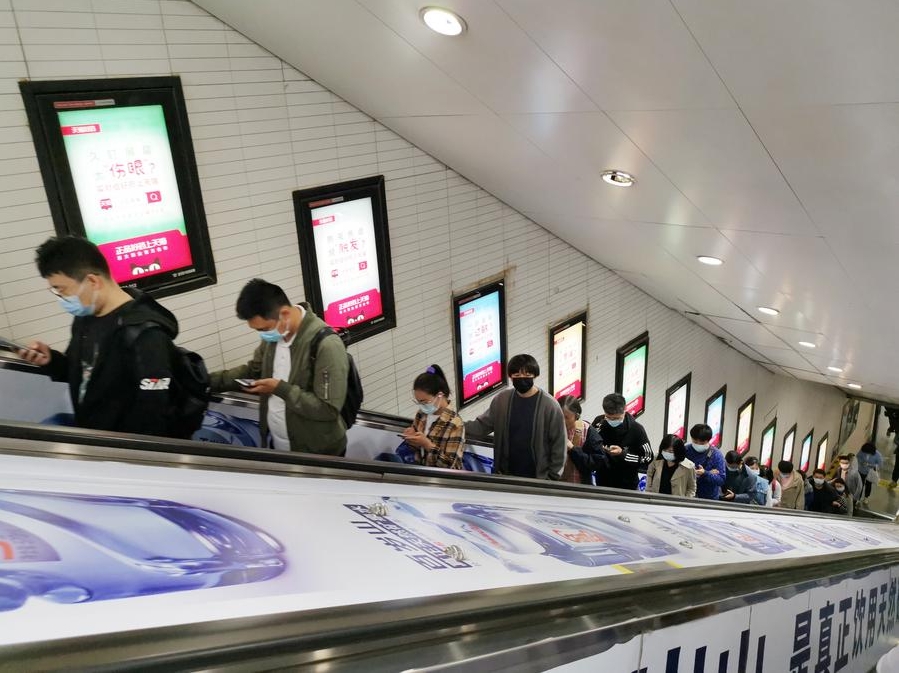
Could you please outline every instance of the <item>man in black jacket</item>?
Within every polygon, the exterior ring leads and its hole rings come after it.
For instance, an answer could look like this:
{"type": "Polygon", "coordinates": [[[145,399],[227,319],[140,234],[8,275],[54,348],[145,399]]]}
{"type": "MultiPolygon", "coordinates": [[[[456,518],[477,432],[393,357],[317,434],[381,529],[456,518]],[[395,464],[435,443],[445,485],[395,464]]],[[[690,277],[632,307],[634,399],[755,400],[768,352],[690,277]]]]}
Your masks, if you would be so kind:
{"type": "Polygon", "coordinates": [[[64,354],[39,341],[31,343],[28,350],[18,353],[26,360],[40,366],[43,372],[54,380],[68,382],[77,427],[164,436],[170,434],[167,418],[172,377],[171,354],[172,341],[178,334],[178,325],[174,315],[150,297],[138,291],[121,289],[112,279],[107,262],[97,247],[85,239],[68,236],[49,239],[36,250],[36,262],[40,273],[64,310],[74,316],[69,344],[64,354]],[[144,326],[134,338],[125,334],[127,326],[144,326]]]}
{"type": "Polygon", "coordinates": [[[637,490],[639,482],[639,470],[645,469],[655,456],[644,428],[633,416],[625,412],[625,400],[622,395],[615,393],[606,396],[602,403],[604,415],[594,420],[594,426],[598,428],[608,459],[608,465],[603,469],[598,469],[596,475],[597,485],[630,490],[637,490]]]}

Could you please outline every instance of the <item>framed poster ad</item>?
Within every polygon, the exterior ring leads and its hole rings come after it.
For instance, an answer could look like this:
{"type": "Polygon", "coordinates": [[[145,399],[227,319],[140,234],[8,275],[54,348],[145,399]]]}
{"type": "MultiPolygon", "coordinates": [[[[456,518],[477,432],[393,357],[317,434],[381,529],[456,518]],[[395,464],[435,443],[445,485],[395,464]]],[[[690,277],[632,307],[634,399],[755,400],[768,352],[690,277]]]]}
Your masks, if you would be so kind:
{"type": "Polygon", "coordinates": [[[504,282],[499,281],[453,298],[452,305],[454,319],[455,357],[458,405],[462,407],[482,398],[503,387],[506,382],[505,366],[506,360],[505,307],[504,282]]]}
{"type": "Polygon", "coordinates": [[[711,427],[712,431],[711,445],[720,449],[723,435],[727,386],[725,385],[707,399],[705,406],[705,423],[711,427]]]}
{"type": "Polygon", "coordinates": [[[782,460],[792,462],[792,459],[794,447],[797,428],[795,423],[788,431],[784,437],[782,455],[782,460]]]}
{"type": "Polygon", "coordinates": [[[616,350],[616,377],[615,390],[624,396],[626,412],[638,418],[645,410],[645,405],[648,365],[648,356],[649,334],[646,332],[616,350]]]}
{"type": "Polygon", "coordinates": [[[583,400],[585,396],[586,362],[586,341],[587,313],[583,312],[551,327],[549,333],[550,370],[552,374],[550,393],[557,399],[569,395],[583,400]]]}
{"type": "Polygon", "coordinates": [[[691,379],[690,372],[666,391],[666,401],[664,425],[666,434],[674,434],[682,440],[686,440],[688,425],[691,379]]]}
{"type": "Polygon", "coordinates": [[[773,460],[773,452],[776,432],[777,420],[775,417],[765,428],[762,434],[760,458],[760,463],[767,467],[771,467],[773,460]]]}
{"type": "Polygon", "coordinates": [[[735,449],[741,456],[746,454],[750,450],[755,401],[755,395],[753,395],[738,409],[737,420],[736,440],[735,449]]]}

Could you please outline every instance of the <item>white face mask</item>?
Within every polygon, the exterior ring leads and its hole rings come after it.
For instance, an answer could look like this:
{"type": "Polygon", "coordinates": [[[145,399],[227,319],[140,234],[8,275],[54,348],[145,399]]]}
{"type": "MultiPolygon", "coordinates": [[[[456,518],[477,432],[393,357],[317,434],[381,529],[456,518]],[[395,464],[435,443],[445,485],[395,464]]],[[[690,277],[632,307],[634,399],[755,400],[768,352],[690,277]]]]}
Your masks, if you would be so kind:
{"type": "Polygon", "coordinates": [[[709,448],[709,444],[697,444],[695,443],[692,445],[694,450],[698,452],[703,453],[707,452],[709,448]]]}
{"type": "Polygon", "coordinates": [[[749,471],[757,475],[759,474],[759,469],[754,469],[750,467],[746,469],[750,470],[749,471]]]}
{"type": "Polygon", "coordinates": [[[822,478],[813,478],[813,480],[814,484],[819,486],[823,485],[825,480],[822,478]]]}
{"type": "Polygon", "coordinates": [[[849,466],[849,463],[842,463],[841,461],[840,465],[840,469],[844,471],[848,470],[849,466]]]}
{"type": "Polygon", "coordinates": [[[675,458],[675,456],[673,452],[662,452],[661,456],[662,454],[663,459],[669,462],[674,462],[675,458]]]}

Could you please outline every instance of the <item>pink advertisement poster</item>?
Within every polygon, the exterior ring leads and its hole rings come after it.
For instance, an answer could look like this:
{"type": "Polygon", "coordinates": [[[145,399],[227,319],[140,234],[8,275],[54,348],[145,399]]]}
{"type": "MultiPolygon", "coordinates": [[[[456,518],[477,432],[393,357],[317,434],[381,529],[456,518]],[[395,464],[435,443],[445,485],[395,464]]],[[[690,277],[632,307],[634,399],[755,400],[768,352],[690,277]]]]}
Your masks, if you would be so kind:
{"type": "Polygon", "coordinates": [[[579,322],[555,334],[553,338],[553,390],[556,400],[569,394],[582,399],[584,392],[581,378],[584,328],[584,323],[579,322]]]}
{"type": "Polygon", "coordinates": [[[463,386],[462,396],[464,401],[501,382],[503,377],[502,349],[500,329],[499,300],[499,292],[492,292],[459,306],[459,323],[463,386]]]}

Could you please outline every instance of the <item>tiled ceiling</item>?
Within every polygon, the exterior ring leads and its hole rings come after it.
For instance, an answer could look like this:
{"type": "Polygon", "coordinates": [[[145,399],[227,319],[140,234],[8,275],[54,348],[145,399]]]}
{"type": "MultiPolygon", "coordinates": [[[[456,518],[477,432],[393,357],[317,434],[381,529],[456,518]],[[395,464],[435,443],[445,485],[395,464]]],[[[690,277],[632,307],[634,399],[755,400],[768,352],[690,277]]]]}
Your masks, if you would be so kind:
{"type": "Polygon", "coordinates": [[[892,295],[899,258],[899,135],[899,1],[888,0],[440,0],[467,20],[468,31],[452,39],[430,32],[418,18],[425,0],[194,0],[216,16],[639,287],[780,374],[837,385],[862,384],[862,394],[899,401],[899,353],[892,345],[899,321],[892,295]],[[599,173],[612,167],[634,173],[638,184],[625,190],[603,184],[599,173]],[[725,261],[719,268],[698,265],[696,255],[716,255],[725,261]],[[758,305],[780,309],[777,317],[758,313],[758,305]]]}

